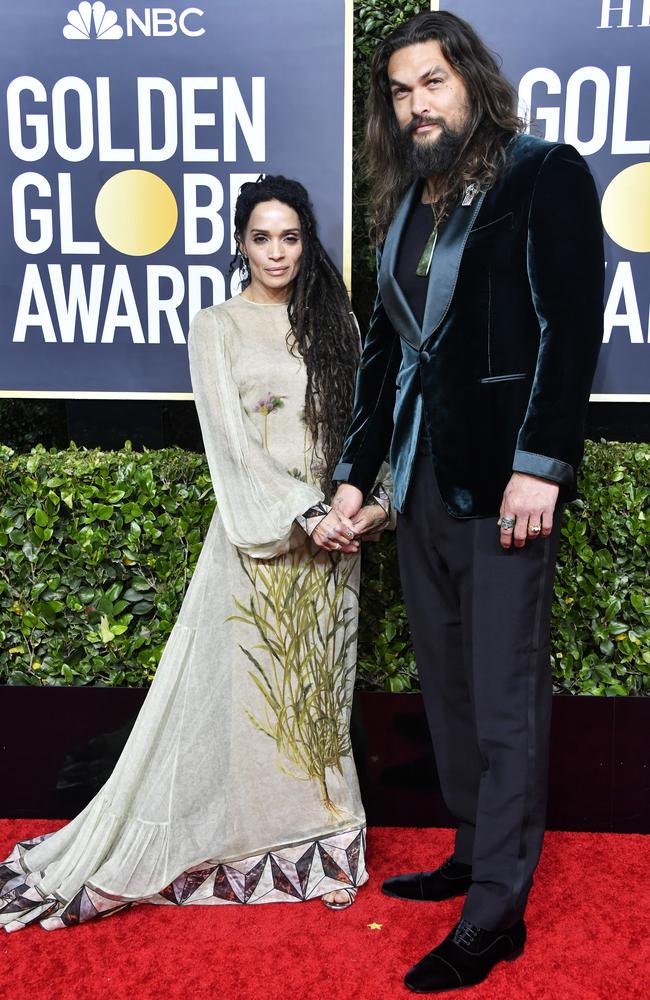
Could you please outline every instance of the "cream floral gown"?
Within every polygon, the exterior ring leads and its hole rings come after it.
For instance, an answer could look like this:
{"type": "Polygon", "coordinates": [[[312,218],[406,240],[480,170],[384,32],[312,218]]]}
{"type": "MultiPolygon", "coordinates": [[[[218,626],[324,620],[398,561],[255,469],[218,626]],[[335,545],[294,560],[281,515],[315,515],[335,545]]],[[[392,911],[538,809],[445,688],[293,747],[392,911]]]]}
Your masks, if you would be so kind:
{"type": "Polygon", "coordinates": [[[318,460],[302,417],[306,382],[304,363],[287,349],[288,315],[285,305],[259,305],[239,296],[197,314],[188,337],[191,375],[217,506],[191,582],[151,687],[121,757],[105,786],[74,820],[54,834],[19,844],[0,868],[0,921],[9,932],[38,921],[46,930],[74,925],[142,902],[175,905],[301,901],[365,882],[365,819],[350,745],[349,720],[355,669],[359,566],[359,555],[330,554],[316,548],[305,533],[303,514],[323,501],[318,482],[318,460]]]}

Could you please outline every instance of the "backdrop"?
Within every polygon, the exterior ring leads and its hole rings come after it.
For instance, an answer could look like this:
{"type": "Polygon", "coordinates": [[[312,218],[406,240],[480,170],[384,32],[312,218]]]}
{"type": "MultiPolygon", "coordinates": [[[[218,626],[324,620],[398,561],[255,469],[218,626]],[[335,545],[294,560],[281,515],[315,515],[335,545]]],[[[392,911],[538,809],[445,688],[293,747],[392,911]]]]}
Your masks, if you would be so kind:
{"type": "Polygon", "coordinates": [[[313,197],[324,243],[339,266],[344,266],[344,229],[348,229],[350,124],[346,109],[346,30],[351,25],[351,0],[209,0],[197,6],[165,0],[165,7],[81,2],[72,8],[69,0],[24,0],[2,4],[0,146],[0,395],[130,396],[177,397],[190,393],[185,337],[190,319],[201,306],[223,300],[231,291],[232,215],[239,184],[262,173],[280,172],[303,181],[313,197]]]}
{"type": "Polygon", "coordinates": [[[647,112],[650,87],[650,0],[545,0],[544,4],[517,0],[443,0],[439,8],[450,10],[471,22],[491,49],[502,55],[504,72],[518,88],[523,113],[531,117],[535,131],[546,138],[568,142],[577,148],[589,163],[601,195],[606,236],[607,280],[604,341],[591,397],[596,400],[650,400],[650,119],[647,112]]]}

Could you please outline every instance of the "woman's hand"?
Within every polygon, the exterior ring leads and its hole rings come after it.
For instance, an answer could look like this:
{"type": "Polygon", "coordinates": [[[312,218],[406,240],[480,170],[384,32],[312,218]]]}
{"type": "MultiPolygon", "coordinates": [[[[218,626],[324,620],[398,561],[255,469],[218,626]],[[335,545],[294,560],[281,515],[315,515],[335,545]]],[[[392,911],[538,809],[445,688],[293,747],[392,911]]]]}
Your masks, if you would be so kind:
{"type": "Polygon", "coordinates": [[[356,553],[359,548],[359,543],[355,538],[355,529],[352,521],[333,508],[319,523],[310,535],[311,539],[320,547],[328,551],[341,551],[345,553],[356,553]]]}

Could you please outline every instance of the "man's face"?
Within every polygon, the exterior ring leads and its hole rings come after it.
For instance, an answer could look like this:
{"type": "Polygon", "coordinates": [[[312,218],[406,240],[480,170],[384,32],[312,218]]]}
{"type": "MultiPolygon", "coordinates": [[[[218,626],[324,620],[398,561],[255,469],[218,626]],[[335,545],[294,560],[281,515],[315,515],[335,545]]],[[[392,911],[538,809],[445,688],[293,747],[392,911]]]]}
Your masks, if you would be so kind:
{"type": "Polygon", "coordinates": [[[456,70],[447,62],[437,40],[410,45],[397,51],[389,59],[387,70],[394,112],[401,132],[405,156],[414,173],[424,176],[448,169],[464,142],[470,118],[470,100],[464,80],[456,70]]]}

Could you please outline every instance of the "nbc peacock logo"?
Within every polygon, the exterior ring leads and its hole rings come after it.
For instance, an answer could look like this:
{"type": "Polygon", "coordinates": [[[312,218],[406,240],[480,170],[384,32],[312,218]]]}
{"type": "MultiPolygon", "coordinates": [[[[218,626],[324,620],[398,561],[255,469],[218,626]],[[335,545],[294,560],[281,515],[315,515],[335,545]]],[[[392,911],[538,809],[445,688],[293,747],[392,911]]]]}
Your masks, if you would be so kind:
{"type": "Polygon", "coordinates": [[[116,40],[123,37],[123,28],[117,23],[118,19],[115,11],[108,9],[101,0],[92,3],[87,0],[82,0],[76,9],[70,10],[67,15],[67,23],[63,28],[63,34],[66,39],[73,40],[88,40],[92,38],[99,40],[116,40]]]}

